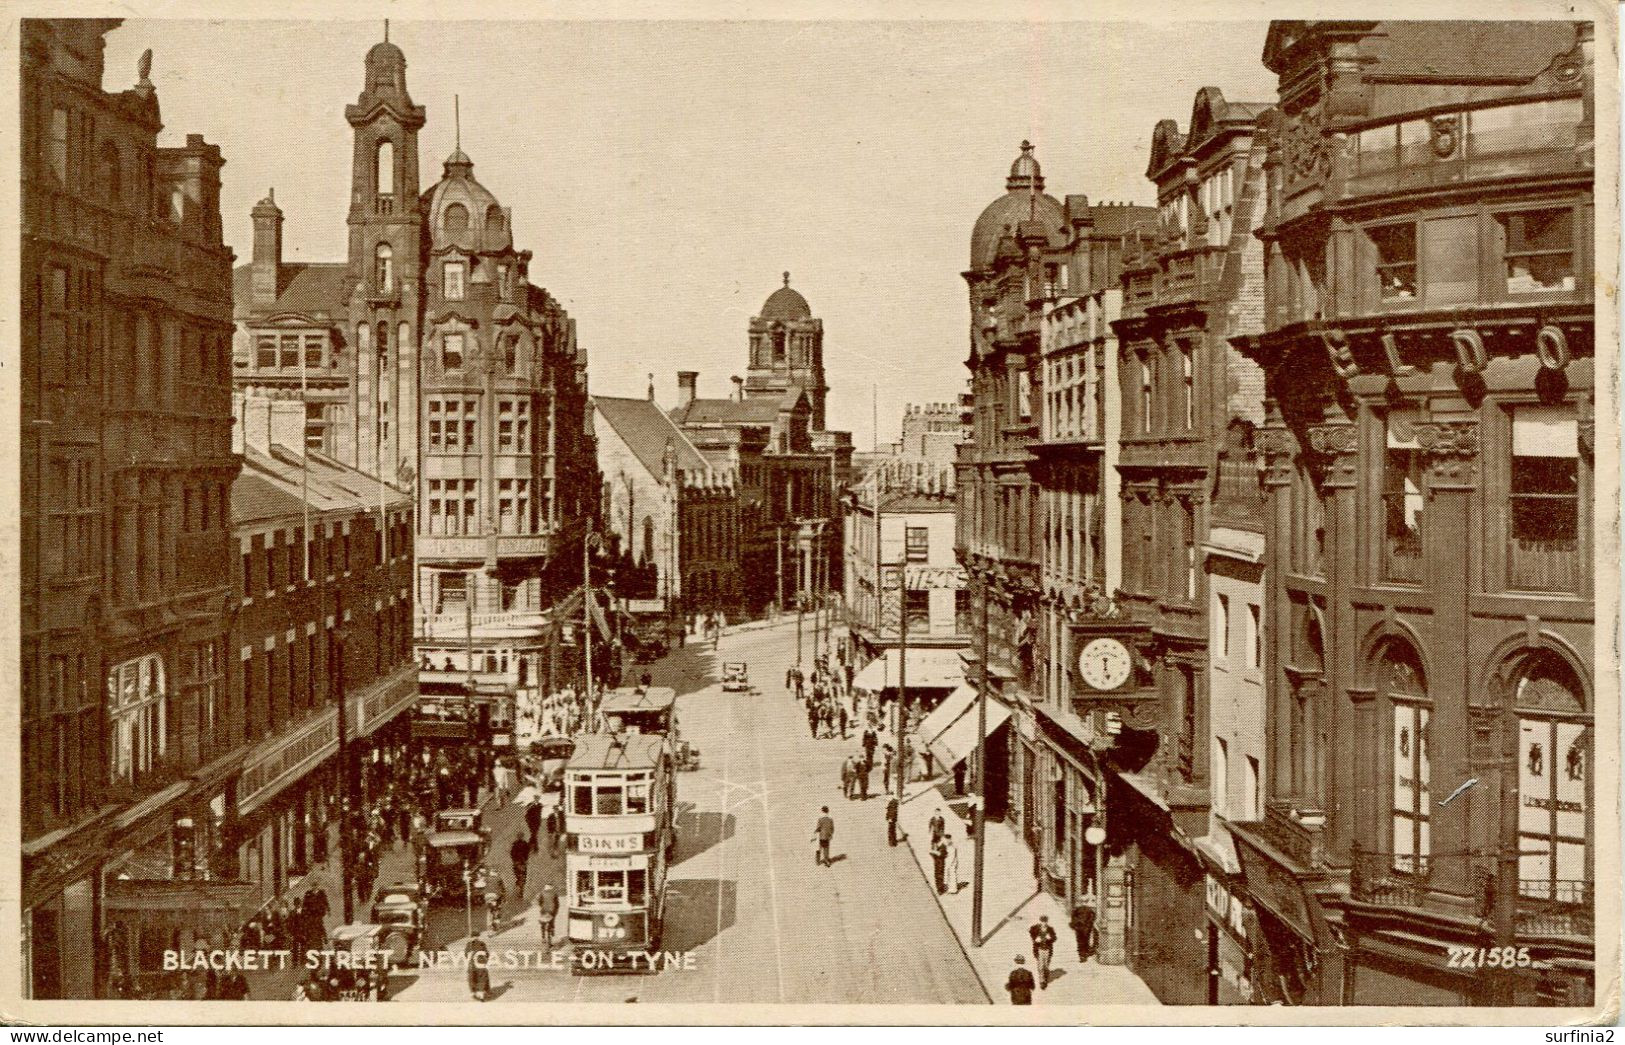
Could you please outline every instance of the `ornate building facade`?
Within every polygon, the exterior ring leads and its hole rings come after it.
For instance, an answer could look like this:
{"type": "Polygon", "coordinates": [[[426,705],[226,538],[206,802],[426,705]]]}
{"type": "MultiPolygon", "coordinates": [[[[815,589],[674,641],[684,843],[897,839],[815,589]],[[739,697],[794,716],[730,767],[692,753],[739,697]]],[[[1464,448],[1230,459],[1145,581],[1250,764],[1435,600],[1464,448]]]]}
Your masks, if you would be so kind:
{"type": "Polygon", "coordinates": [[[1282,980],[1306,1000],[1363,1004],[1591,1004],[1595,835],[1593,712],[1610,689],[1593,657],[1593,126],[1591,26],[1583,23],[1482,23],[1468,45],[1422,22],[1275,22],[1263,60],[1279,76],[1281,121],[1271,136],[1266,222],[1268,330],[1237,342],[1267,373],[1268,413],[1258,443],[1267,483],[1268,738],[1262,819],[1234,828],[1249,886],[1278,900],[1257,905],[1289,944],[1282,980]],[[1453,972],[1437,959],[1451,947],[1512,949],[1513,969],[1453,972]]]}
{"type": "Polygon", "coordinates": [[[20,631],[22,941],[26,995],[42,999],[104,996],[110,980],[109,911],[123,904],[174,903],[195,875],[193,826],[181,811],[229,771],[240,742],[225,727],[227,618],[231,554],[230,490],[241,463],[231,452],[231,250],[222,242],[219,203],[221,154],[196,134],[175,148],[157,145],[162,124],[147,51],[132,89],[104,91],[104,39],[118,19],[21,22],[20,631]]]}
{"type": "Polygon", "coordinates": [[[363,89],[345,114],[354,138],[348,258],[331,264],[285,264],[281,258],[282,214],[269,196],[256,207],[253,260],[238,269],[237,385],[259,394],[303,399],[308,414],[306,444],[355,467],[416,488],[415,645],[435,665],[453,659],[457,682],[473,669],[481,686],[497,689],[535,686],[556,668],[561,630],[553,612],[556,597],[580,576],[548,568],[555,559],[579,560],[580,542],[598,505],[599,485],[586,408],[586,355],[576,341],[574,322],[546,291],[528,282],[529,252],[514,247],[511,211],[474,178],[472,160],[459,148],[445,160],[441,179],[421,193],[417,136],[427,117],[407,91],[405,54],[386,40],[367,53],[363,89]]]}

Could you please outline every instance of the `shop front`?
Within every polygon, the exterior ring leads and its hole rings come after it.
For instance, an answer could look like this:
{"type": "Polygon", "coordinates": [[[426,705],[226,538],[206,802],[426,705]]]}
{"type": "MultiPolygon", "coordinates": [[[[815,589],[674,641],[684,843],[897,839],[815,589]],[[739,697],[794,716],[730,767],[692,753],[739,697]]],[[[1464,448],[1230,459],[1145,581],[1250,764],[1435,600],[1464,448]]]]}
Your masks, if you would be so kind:
{"type": "Polygon", "coordinates": [[[1129,966],[1165,1005],[1196,1005],[1207,1004],[1209,959],[1206,905],[1206,870],[1191,843],[1177,830],[1170,811],[1154,798],[1156,783],[1130,774],[1115,774],[1108,779],[1109,837],[1114,835],[1127,852],[1128,901],[1126,945],[1129,966]]]}
{"type": "MultiPolygon", "coordinates": [[[[1343,951],[1321,895],[1335,885],[1331,873],[1308,875],[1291,866],[1288,857],[1269,846],[1255,832],[1236,830],[1230,833],[1241,868],[1241,880],[1254,917],[1247,922],[1254,972],[1252,979],[1255,1001],[1264,1004],[1303,1005],[1333,1005],[1343,1003],[1343,951]]],[[[1404,1004],[1394,1000],[1383,1004],[1404,1004]]]]}

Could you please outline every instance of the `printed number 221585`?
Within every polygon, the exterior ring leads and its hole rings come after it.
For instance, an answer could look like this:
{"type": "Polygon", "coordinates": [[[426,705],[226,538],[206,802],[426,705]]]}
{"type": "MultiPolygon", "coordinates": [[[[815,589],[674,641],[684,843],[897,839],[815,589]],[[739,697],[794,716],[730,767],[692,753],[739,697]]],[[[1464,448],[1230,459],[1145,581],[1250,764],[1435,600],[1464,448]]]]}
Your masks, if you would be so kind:
{"type": "Polygon", "coordinates": [[[1450,946],[1447,950],[1447,967],[1465,969],[1529,967],[1532,963],[1528,948],[1507,946],[1503,947],[1477,948],[1450,946]]]}

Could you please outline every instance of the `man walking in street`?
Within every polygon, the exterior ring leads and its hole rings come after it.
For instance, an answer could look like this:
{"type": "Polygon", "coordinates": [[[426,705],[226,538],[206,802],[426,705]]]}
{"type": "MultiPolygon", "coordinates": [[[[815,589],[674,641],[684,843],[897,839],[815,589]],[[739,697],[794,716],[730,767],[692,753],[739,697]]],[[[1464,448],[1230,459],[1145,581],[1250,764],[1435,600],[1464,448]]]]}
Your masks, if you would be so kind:
{"type": "Polygon", "coordinates": [[[938,894],[942,895],[947,891],[946,878],[946,865],[948,853],[948,849],[945,837],[937,836],[930,845],[930,853],[933,863],[935,887],[938,894]]]}
{"type": "Polygon", "coordinates": [[[530,847],[534,850],[537,844],[542,815],[540,804],[538,800],[530,803],[526,808],[524,817],[529,836],[530,847]]]}
{"type": "Polygon", "coordinates": [[[853,797],[855,771],[852,758],[848,756],[842,763],[840,771],[843,797],[849,800],[853,797]]]}
{"type": "Polygon", "coordinates": [[[817,739],[818,735],[819,715],[819,709],[817,703],[809,703],[807,707],[807,712],[809,731],[812,738],[817,739]]]}
{"type": "Polygon", "coordinates": [[[1073,909],[1070,924],[1075,934],[1078,959],[1080,963],[1085,963],[1093,952],[1093,934],[1097,914],[1092,895],[1085,894],[1073,909]]]}
{"type": "Polygon", "coordinates": [[[1014,959],[1015,965],[1009,975],[1005,986],[1010,995],[1012,1005],[1031,1005],[1035,983],[1031,971],[1026,968],[1023,956],[1017,955],[1014,959]]]}
{"type": "Polygon", "coordinates": [[[928,822],[929,834],[933,844],[941,840],[946,831],[946,823],[944,814],[940,806],[932,815],[928,822]]]}
{"type": "Polygon", "coordinates": [[[821,815],[816,824],[813,837],[817,844],[815,859],[817,865],[826,867],[831,866],[830,848],[834,832],[834,823],[829,813],[829,807],[821,807],[821,815]]]}
{"type": "Polygon", "coordinates": [[[882,786],[883,790],[890,791],[891,787],[891,777],[893,769],[895,755],[892,746],[888,742],[883,748],[882,773],[883,771],[882,786]]]}
{"type": "Polygon", "coordinates": [[[896,847],[899,838],[898,831],[899,801],[894,795],[887,800],[886,816],[889,846],[896,847]]]}
{"type": "Polygon", "coordinates": [[[553,943],[553,935],[560,907],[560,901],[554,886],[550,884],[545,887],[538,900],[539,921],[545,950],[551,951],[553,943]]]}
{"type": "Polygon", "coordinates": [[[872,760],[866,755],[858,760],[856,768],[860,799],[866,802],[869,797],[869,778],[872,768],[872,760]]]}
{"type": "Polygon", "coordinates": [[[861,744],[865,753],[865,759],[871,766],[875,761],[875,752],[878,745],[878,738],[873,728],[866,726],[862,735],[861,744]]]}
{"type": "Polygon", "coordinates": [[[516,890],[520,898],[523,898],[530,854],[530,849],[524,834],[517,834],[510,846],[509,853],[514,878],[516,882],[516,890]]]}
{"type": "Polygon", "coordinates": [[[550,850],[552,855],[556,856],[560,853],[564,838],[564,817],[562,809],[562,796],[560,801],[551,807],[546,818],[546,829],[550,836],[550,850]]]}
{"type": "Polygon", "coordinates": [[[1057,935],[1053,927],[1049,925],[1047,916],[1040,916],[1039,921],[1030,928],[1029,932],[1032,939],[1032,949],[1038,969],[1038,982],[1040,990],[1047,989],[1050,979],[1050,969],[1057,935]]]}

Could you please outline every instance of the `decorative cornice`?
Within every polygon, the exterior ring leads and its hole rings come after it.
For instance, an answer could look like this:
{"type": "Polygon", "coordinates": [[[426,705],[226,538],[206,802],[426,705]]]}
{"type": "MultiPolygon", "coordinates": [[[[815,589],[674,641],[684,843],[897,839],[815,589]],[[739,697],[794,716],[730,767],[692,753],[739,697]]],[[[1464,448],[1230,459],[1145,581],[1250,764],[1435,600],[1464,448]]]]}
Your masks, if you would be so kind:
{"type": "Polygon", "coordinates": [[[1477,480],[1477,460],[1480,448],[1477,422],[1468,421],[1440,421],[1420,423],[1414,426],[1415,438],[1425,457],[1431,485],[1444,488],[1460,488],[1474,486],[1477,480]]]}
{"type": "Polygon", "coordinates": [[[1309,428],[1310,443],[1314,452],[1330,456],[1346,455],[1355,453],[1358,445],[1358,434],[1355,426],[1348,424],[1317,425],[1309,428]]]}

